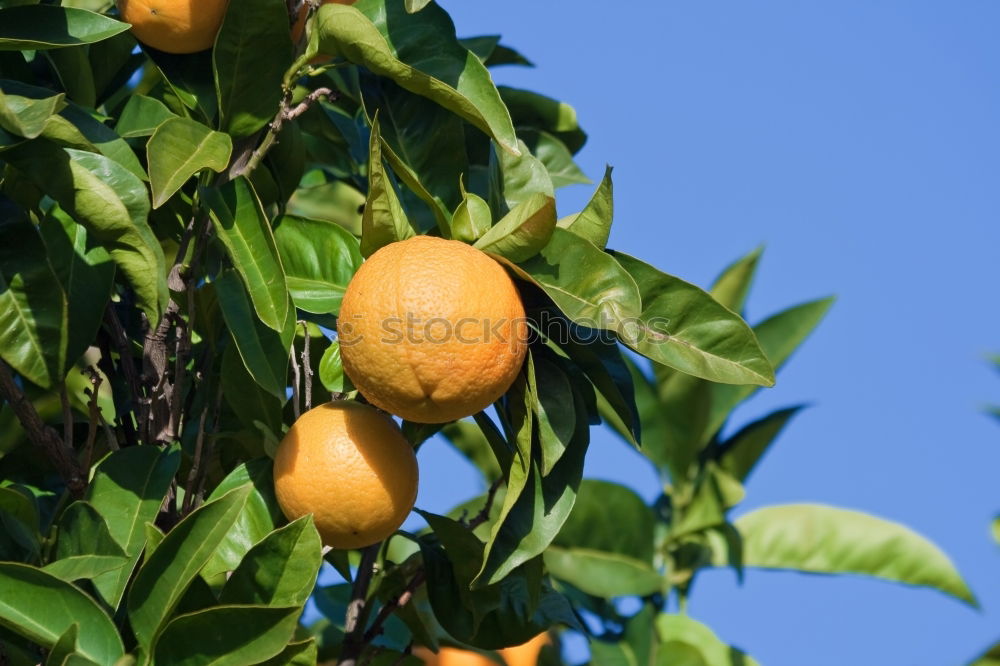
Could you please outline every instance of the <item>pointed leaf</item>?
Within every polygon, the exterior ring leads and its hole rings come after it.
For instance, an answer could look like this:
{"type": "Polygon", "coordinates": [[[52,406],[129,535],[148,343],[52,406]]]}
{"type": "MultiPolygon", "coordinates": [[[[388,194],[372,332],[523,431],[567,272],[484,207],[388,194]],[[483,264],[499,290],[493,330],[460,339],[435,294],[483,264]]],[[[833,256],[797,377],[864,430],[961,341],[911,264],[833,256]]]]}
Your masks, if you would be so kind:
{"type": "Polygon", "coordinates": [[[656,633],[660,643],[657,656],[657,665],[668,666],[676,664],[714,666],[759,666],[758,662],[736,648],[725,644],[706,626],[685,615],[680,615],[661,613],[656,619],[656,633]]]}
{"type": "Polygon", "coordinates": [[[66,104],[65,97],[63,93],[38,99],[12,94],[6,94],[0,89],[0,128],[17,136],[32,139],[40,135],[50,117],[64,108],[66,104]]]}
{"type": "Polygon", "coordinates": [[[177,617],[168,624],[157,640],[153,651],[155,663],[182,666],[241,666],[266,660],[281,652],[294,634],[300,612],[299,608],[244,606],[218,606],[177,617]]]}
{"type": "Polygon", "coordinates": [[[214,227],[250,296],[257,316],[267,327],[280,332],[284,329],[289,312],[289,299],[284,272],[270,225],[250,182],[243,176],[218,188],[205,188],[201,190],[202,196],[211,209],[214,227]]]}
{"type": "Polygon", "coordinates": [[[556,222],[555,200],[547,195],[538,193],[529,197],[514,208],[476,241],[474,246],[482,251],[501,256],[514,263],[521,263],[536,255],[550,240],[556,222]]]}
{"type": "Polygon", "coordinates": [[[123,138],[136,138],[152,135],[158,127],[166,121],[178,116],[167,108],[160,100],[142,95],[132,94],[129,98],[119,115],[115,127],[117,134],[123,138]]]}
{"type": "Polygon", "coordinates": [[[32,4],[0,9],[0,51],[41,50],[98,42],[128,30],[130,25],[84,9],[48,5],[32,4]]]}
{"type": "Polygon", "coordinates": [[[805,405],[799,405],[773,412],[765,417],[747,425],[721,445],[717,456],[720,466],[740,481],[744,481],[757,463],[787,424],[805,405]]]}
{"type": "Polygon", "coordinates": [[[760,508],[736,519],[735,524],[743,538],[744,566],[804,571],[815,573],[848,573],[868,575],[885,580],[933,588],[976,606],[975,599],[948,556],[930,541],[902,525],[861,512],[814,504],[790,504],[760,508]]]}
{"type": "Polygon", "coordinates": [[[468,243],[474,243],[491,229],[492,223],[492,216],[488,203],[480,197],[474,194],[466,192],[462,201],[456,209],[450,224],[451,238],[468,243]]]}
{"type": "Polygon", "coordinates": [[[602,250],[607,245],[613,218],[613,186],[611,176],[613,167],[607,166],[602,180],[586,207],[578,214],[559,220],[559,226],[566,229],[591,242],[602,250]]]}
{"type": "Polygon", "coordinates": [[[714,283],[710,292],[715,300],[735,312],[739,313],[743,310],[762,252],[762,248],[758,248],[736,261],[723,270],[714,283]]]}
{"type": "Polygon", "coordinates": [[[95,601],[74,586],[44,571],[26,565],[4,562],[0,564],[0,588],[5,592],[0,597],[0,624],[50,650],[74,623],[80,627],[76,651],[86,658],[101,664],[114,663],[124,652],[124,647],[114,624],[95,601]]]}
{"type": "MultiPolygon", "coordinates": [[[[546,131],[560,140],[572,154],[578,153],[586,141],[588,135],[580,128],[575,109],[568,104],[532,91],[500,86],[498,89],[513,118],[515,127],[529,127],[546,131]]],[[[500,53],[496,53],[487,64],[491,65],[499,58],[504,56],[500,53]]],[[[503,50],[499,46],[497,51],[503,50]]]]}
{"type": "Polygon", "coordinates": [[[398,198],[391,179],[382,162],[381,149],[381,138],[377,116],[372,125],[369,152],[369,188],[362,218],[361,252],[364,257],[368,257],[377,250],[385,245],[412,237],[415,233],[404,212],[398,198]]]}
{"type": "Polygon", "coordinates": [[[516,136],[509,114],[485,66],[456,40],[453,22],[445,11],[434,3],[415,15],[406,13],[403,0],[388,0],[384,3],[371,0],[363,0],[355,7],[327,3],[319,10],[316,21],[322,51],[364,66],[374,73],[392,79],[411,92],[425,96],[444,106],[497,140],[505,149],[515,154],[519,152],[516,136]]]}
{"type": "Polygon", "coordinates": [[[591,180],[584,174],[574,160],[573,156],[563,142],[557,137],[545,131],[536,129],[519,129],[519,136],[533,155],[543,164],[555,189],[576,184],[590,184],[591,180]]]}
{"type": "Polygon", "coordinates": [[[216,172],[221,172],[227,167],[232,149],[232,142],[228,135],[214,131],[199,122],[186,118],[175,117],[162,122],[153,133],[146,146],[148,168],[151,187],[153,208],[159,208],[193,176],[206,167],[216,172]]]}
{"type": "Polygon", "coordinates": [[[491,146],[490,159],[488,167],[491,180],[490,185],[489,200],[494,217],[501,217],[507,214],[509,210],[528,200],[535,195],[542,194],[554,198],[554,186],[548,171],[543,163],[531,153],[523,141],[518,141],[521,152],[518,156],[502,151],[498,151],[491,146]]]}
{"type": "Polygon", "coordinates": [[[149,648],[177,605],[188,586],[208,560],[230,528],[246,502],[249,490],[241,487],[216,500],[204,505],[186,517],[171,530],[140,569],[134,580],[128,599],[128,609],[131,625],[141,648],[149,648]]]}
{"type": "Polygon", "coordinates": [[[286,284],[296,307],[305,311],[318,314],[337,314],[346,286],[363,261],[358,240],[339,225],[329,222],[287,215],[280,218],[274,233],[276,243],[286,275],[286,284]]]}

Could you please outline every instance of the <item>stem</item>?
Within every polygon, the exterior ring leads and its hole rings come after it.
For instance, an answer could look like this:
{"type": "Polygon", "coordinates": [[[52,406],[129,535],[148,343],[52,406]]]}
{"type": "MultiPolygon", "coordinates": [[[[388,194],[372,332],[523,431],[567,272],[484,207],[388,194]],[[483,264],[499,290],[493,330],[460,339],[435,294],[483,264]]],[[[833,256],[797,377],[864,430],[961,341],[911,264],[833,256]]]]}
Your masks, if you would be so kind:
{"type": "Polygon", "coordinates": [[[74,452],[60,437],[53,428],[45,424],[32,403],[27,398],[16,382],[7,363],[0,360],[0,395],[8,402],[32,443],[42,449],[46,456],[62,477],[69,491],[77,498],[81,497],[86,486],[87,478],[75,457],[74,452]]]}
{"type": "Polygon", "coordinates": [[[291,347],[290,359],[292,370],[292,404],[294,417],[297,421],[301,414],[299,385],[300,383],[300,370],[297,359],[295,347],[293,338],[293,343],[291,347]]]}
{"type": "Polygon", "coordinates": [[[364,642],[369,643],[382,633],[384,624],[392,613],[404,606],[409,602],[418,587],[425,581],[426,577],[424,570],[420,569],[410,580],[403,591],[381,607],[372,625],[364,634],[364,642]]]}
{"type": "Polygon", "coordinates": [[[472,530],[488,521],[489,517],[496,494],[503,481],[502,477],[494,481],[491,485],[488,491],[485,505],[479,513],[465,524],[468,529],[472,530]]]}
{"type": "Polygon", "coordinates": [[[302,362],[304,378],[304,407],[306,411],[312,409],[312,371],[310,361],[310,341],[307,322],[301,321],[303,328],[305,341],[302,356],[302,362]]]}
{"type": "Polygon", "coordinates": [[[376,561],[381,546],[380,542],[363,549],[361,560],[352,590],[352,598],[347,608],[345,619],[345,637],[338,666],[357,666],[358,660],[366,644],[365,638],[365,627],[369,608],[367,604],[367,595],[373,574],[376,561]]]}

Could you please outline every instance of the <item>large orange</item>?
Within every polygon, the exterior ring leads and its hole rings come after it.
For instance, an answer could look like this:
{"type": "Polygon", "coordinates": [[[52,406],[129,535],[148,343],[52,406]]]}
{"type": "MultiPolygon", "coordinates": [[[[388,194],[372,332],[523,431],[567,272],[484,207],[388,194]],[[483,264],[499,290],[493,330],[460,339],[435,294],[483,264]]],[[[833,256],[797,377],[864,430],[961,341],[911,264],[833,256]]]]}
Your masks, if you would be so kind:
{"type": "Polygon", "coordinates": [[[228,0],[116,0],[122,20],[132,24],[132,32],[138,40],[154,48],[170,53],[183,54],[201,51],[212,47],[226,12],[228,0]]]}
{"type": "MultiPolygon", "coordinates": [[[[422,659],[427,666],[499,666],[496,662],[478,653],[451,647],[442,647],[436,655],[427,648],[419,647],[414,650],[414,656],[422,659]]],[[[497,651],[507,666],[536,666],[540,652],[543,646],[550,642],[547,633],[542,633],[523,644],[497,651]]]]}
{"type": "Polygon", "coordinates": [[[347,286],[337,323],[344,369],[351,381],[371,403],[413,422],[442,423],[472,415],[489,406],[508,389],[520,370],[527,348],[527,327],[523,306],[514,283],[503,268],[489,256],[461,242],[426,236],[418,236],[382,247],[365,262],[347,286]]]}
{"type": "Polygon", "coordinates": [[[412,448],[392,419],[369,406],[351,401],[335,401],[317,407],[305,413],[294,423],[280,443],[274,459],[274,484],[278,503],[290,521],[311,513],[324,544],[336,548],[361,548],[377,542],[391,535],[403,522],[412,508],[416,498],[418,476],[417,462],[412,448]]]}

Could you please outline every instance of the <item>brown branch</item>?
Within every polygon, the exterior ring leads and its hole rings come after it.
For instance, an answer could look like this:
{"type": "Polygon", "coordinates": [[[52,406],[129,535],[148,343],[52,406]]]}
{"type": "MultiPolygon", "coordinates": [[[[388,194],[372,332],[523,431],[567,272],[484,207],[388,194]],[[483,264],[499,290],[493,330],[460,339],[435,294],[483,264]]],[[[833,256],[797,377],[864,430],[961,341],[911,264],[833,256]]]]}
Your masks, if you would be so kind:
{"type": "Polygon", "coordinates": [[[292,371],[292,404],[294,417],[297,421],[301,414],[300,389],[299,391],[300,377],[300,369],[297,360],[295,346],[293,337],[290,355],[290,360],[292,371]]]}
{"type": "Polygon", "coordinates": [[[203,456],[206,420],[208,415],[208,406],[204,405],[199,421],[199,425],[192,465],[187,478],[185,488],[185,494],[181,514],[185,515],[193,509],[197,483],[200,474],[203,456]]]}
{"type": "Polygon", "coordinates": [[[504,481],[502,477],[494,481],[491,485],[488,491],[485,505],[481,511],[469,521],[465,523],[467,528],[472,530],[488,521],[490,512],[491,512],[497,491],[504,481]]]}
{"type": "Polygon", "coordinates": [[[108,444],[113,450],[117,447],[102,416],[98,401],[98,392],[103,380],[100,375],[92,366],[88,366],[83,372],[88,375],[91,385],[90,389],[85,389],[85,393],[88,397],[88,431],[84,449],[84,469],[89,469],[91,463],[93,448],[95,444],[98,425],[104,423],[105,431],[108,438],[108,444]]]}
{"type": "Polygon", "coordinates": [[[408,603],[417,589],[426,579],[425,573],[422,568],[412,577],[402,592],[391,599],[381,607],[377,615],[370,628],[365,632],[363,641],[368,644],[383,632],[383,626],[391,614],[408,603]]]}
{"type": "Polygon", "coordinates": [[[304,321],[300,321],[303,327],[305,341],[302,356],[302,361],[304,380],[304,391],[305,395],[304,402],[304,407],[307,412],[312,408],[312,370],[310,360],[310,341],[308,327],[308,323],[304,321]]]}
{"type": "MultiPolygon", "coordinates": [[[[127,336],[114,308],[110,302],[105,310],[104,321],[110,340],[119,356],[118,367],[120,376],[124,377],[132,399],[131,410],[135,416],[137,425],[141,426],[138,416],[142,411],[143,405],[143,400],[141,392],[141,381],[132,356],[127,336]]],[[[102,361],[106,360],[107,366],[104,370],[106,376],[110,378],[116,375],[112,362],[109,348],[102,346],[102,361]]],[[[126,429],[126,436],[134,435],[130,425],[126,429]]],[[[127,423],[128,419],[123,415],[122,422],[127,423]]]]}
{"type": "Polygon", "coordinates": [[[7,363],[0,360],[0,395],[8,402],[32,443],[42,449],[46,456],[56,469],[65,482],[70,493],[75,497],[81,497],[87,482],[87,477],[75,457],[74,452],[60,437],[56,430],[44,423],[34,406],[26,396],[16,382],[7,363]]]}
{"type": "Polygon", "coordinates": [[[367,596],[381,542],[363,548],[358,571],[352,589],[352,597],[346,611],[344,631],[345,635],[338,666],[357,666],[358,660],[366,644],[364,640],[365,628],[369,608],[367,604],[367,596]]]}
{"type": "Polygon", "coordinates": [[[155,329],[150,329],[146,334],[143,347],[143,382],[147,389],[147,398],[142,405],[139,428],[143,441],[148,444],[159,443],[167,443],[173,441],[176,435],[171,422],[172,411],[171,404],[174,387],[167,376],[168,355],[167,346],[168,335],[177,318],[179,307],[175,301],[170,300],[167,309],[155,329]]]}

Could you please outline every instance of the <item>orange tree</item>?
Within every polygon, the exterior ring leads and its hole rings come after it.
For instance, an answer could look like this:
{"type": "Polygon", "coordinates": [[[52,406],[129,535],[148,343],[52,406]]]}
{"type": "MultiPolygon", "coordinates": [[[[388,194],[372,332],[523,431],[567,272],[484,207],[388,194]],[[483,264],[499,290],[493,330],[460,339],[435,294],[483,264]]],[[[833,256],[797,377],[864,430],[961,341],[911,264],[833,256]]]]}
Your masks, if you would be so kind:
{"type": "MultiPolygon", "coordinates": [[[[738,314],[756,260],[739,263],[710,293],[607,246],[613,206],[610,170],[583,211],[557,217],[555,189],[585,180],[572,159],[586,139],[570,106],[535,92],[494,86],[489,68],[527,61],[493,37],[458,39],[448,13],[427,0],[360,0],[355,4],[270,0],[231,0],[216,27],[212,3],[122,0],[119,11],[102,0],[65,3],[0,0],[0,473],[0,663],[193,664],[421,663],[411,651],[453,646],[502,660],[497,651],[552,631],[541,658],[555,664],[562,627],[596,634],[595,663],[720,663],[732,653],[704,627],[668,611],[670,598],[685,598],[699,567],[728,563],[868,573],[970,596],[941,552],[904,529],[883,544],[864,540],[889,528],[857,517],[799,508],[729,523],[726,512],[742,494],[740,482],[790,414],[784,411],[723,441],[718,435],[728,412],[758,386],[765,386],[826,305],[752,329],[738,314]],[[425,399],[456,392],[447,373],[423,375],[413,369],[460,367],[475,347],[422,345],[433,331],[403,317],[424,336],[342,364],[338,315],[352,278],[368,257],[420,234],[463,242],[513,282],[531,336],[512,373],[489,368],[489,353],[452,378],[471,383],[459,396],[494,396],[478,377],[504,377],[493,406],[445,424],[423,410],[399,427],[367,405],[339,411],[338,437],[316,444],[322,425],[290,429],[303,413],[332,400],[372,401],[417,387],[425,399]],[[428,528],[342,549],[313,520],[363,513],[384,489],[387,503],[409,494],[415,473],[380,470],[384,460],[310,464],[306,450],[350,457],[400,437],[415,449],[439,432],[479,466],[491,490],[445,516],[420,512],[428,528]],[[651,508],[627,488],[581,480],[591,428],[604,418],[663,471],[665,496],[651,508]],[[622,618],[610,600],[623,595],[644,600],[640,615],[622,618]],[[315,589],[324,558],[347,582],[315,589]],[[809,541],[814,520],[823,520],[833,543],[809,541]],[[312,597],[322,617],[305,625],[301,611],[312,597]],[[287,468],[310,472],[308,488],[286,474],[287,468]],[[635,363],[642,356],[654,365],[655,382],[635,363]]],[[[420,299],[422,315],[455,325],[467,315],[465,296],[420,299]]],[[[447,285],[454,263],[434,260],[431,277],[447,285]]],[[[400,520],[394,506],[371,532],[380,535],[400,520]]],[[[411,277],[392,284],[405,303],[411,277]]]]}

